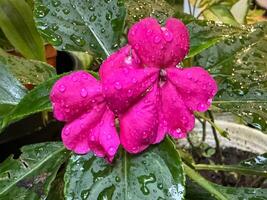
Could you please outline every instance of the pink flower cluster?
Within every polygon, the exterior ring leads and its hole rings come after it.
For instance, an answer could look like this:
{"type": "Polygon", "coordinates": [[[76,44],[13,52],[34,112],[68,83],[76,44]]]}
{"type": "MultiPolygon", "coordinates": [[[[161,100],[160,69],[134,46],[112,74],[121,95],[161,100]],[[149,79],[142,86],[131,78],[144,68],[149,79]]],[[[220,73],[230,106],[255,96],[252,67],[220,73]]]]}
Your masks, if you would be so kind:
{"type": "Polygon", "coordinates": [[[161,27],[155,18],[146,18],[132,26],[128,35],[128,44],[110,56],[102,65],[100,69],[100,81],[84,71],[74,72],[58,80],[54,85],[50,96],[52,103],[55,118],[66,123],[62,133],[62,139],[65,146],[76,153],[84,154],[92,150],[98,157],[104,157],[111,163],[120,144],[130,153],[138,153],[146,149],[149,145],[161,142],[167,133],[174,138],[184,138],[188,132],[193,129],[195,121],[193,111],[203,112],[208,109],[217,90],[216,81],[202,67],[182,68],[178,65],[187,54],[189,49],[189,34],[185,25],[179,20],[171,18],[166,21],[165,27],[161,27]],[[115,117],[119,122],[120,129],[118,135],[115,124],[115,117]]]}

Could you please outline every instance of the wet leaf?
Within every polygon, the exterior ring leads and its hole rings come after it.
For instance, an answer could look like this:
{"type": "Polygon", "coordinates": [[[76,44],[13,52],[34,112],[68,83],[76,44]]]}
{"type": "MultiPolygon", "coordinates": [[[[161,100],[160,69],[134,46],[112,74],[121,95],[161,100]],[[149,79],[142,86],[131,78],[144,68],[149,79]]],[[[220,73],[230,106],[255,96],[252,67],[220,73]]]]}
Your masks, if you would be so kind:
{"type": "Polygon", "coordinates": [[[169,140],[165,140],[164,142],[151,148],[142,154],[134,155],[129,155],[122,151],[120,156],[116,159],[112,165],[108,164],[104,159],[95,157],[90,154],[84,156],[72,155],[68,164],[64,180],[65,180],[65,195],[66,199],[88,199],[92,200],[99,199],[123,199],[121,200],[136,199],[170,199],[174,200],[183,199],[184,192],[184,183],[185,179],[183,169],[181,165],[181,160],[173,145],[169,140]]]}
{"type": "Polygon", "coordinates": [[[25,1],[19,0],[0,0],[0,26],[5,35],[10,42],[15,48],[19,50],[21,54],[27,58],[45,61],[43,41],[36,28],[35,24],[33,20],[33,15],[30,7],[25,1]]]}
{"type": "Polygon", "coordinates": [[[20,83],[6,68],[7,62],[5,61],[7,60],[0,57],[0,106],[0,118],[4,115],[6,114],[23,98],[27,91],[20,83]]]}
{"type": "MultiPolygon", "coordinates": [[[[215,184],[212,185],[216,188],[216,189],[222,193],[230,200],[265,200],[267,195],[267,189],[255,188],[248,188],[244,187],[240,188],[236,187],[226,187],[215,184]]],[[[214,200],[217,199],[194,183],[190,182],[186,185],[186,199],[195,200],[214,200]]]]}
{"type": "MultiPolygon", "coordinates": [[[[0,128],[0,133],[6,126],[10,125],[9,124],[24,118],[30,115],[44,111],[50,111],[52,108],[51,103],[49,97],[52,87],[57,80],[67,74],[63,74],[61,75],[55,76],[51,78],[37,86],[32,90],[28,92],[20,102],[14,108],[11,112],[2,119],[2,124],[0,128]]],[[[87,71],[97,78],[98,74],[97,73],[92,71],[87,71]]]]}
{"type": "Polygon", "coordinates": [[[218,4],[217,4],[210,6],[208,9],[203,12],[203,15],[206,20],[212,20],[218,22],[223,22],[223,23],[235,26],[239,26],[239,24],[234,17],[230,11],[226,6],[218,4]]]}
{"type": "Polygon", "coordinates": [[[89,1],[77,0],[35,0],[35,10],[34,10],[37,26],[42,36],[50,43],[58,49],[62,50],[85,51],[89,51],[94,53],[104,59],[120,46],[119,40],[123,30],[125,15],[124,1],[120,0],[93,0],[89,1]]]}
{"type": "Polygon", "coordinates": [[[42,83],[29,92],[22,99],[14,108],[10,113],[3,118],[2,123],[2,129],[7,126],[11,123],[15,121],[19,120],[35,113],[51,110],[51,105],[49,97],[50,91],[55,82],[62,76],[55,76],[47,81],[42,83]]]}
{"type": "Polygon", "coordinates": [[[266,173],[264,174],[267,174],[267,153],[264,153],[264,154],[256,156],[257,157],[250,158],[241,162],[239,165],[245,167],[249,169],[262,171],[266,173]]]}
{"type": "Polygon", "coordinates": [[[127,24],[130,26],[134,23],[146,17],[154,17],[158,19],[160,23],[164,23],[167,18],[173,16],[177,10],[177,6],[178,6],[178,10],[181,10],[179,3],[174,2],[170,0],[168,4],[165,0],[147,0],[143,1],[137,0],[126,0],[125,4],[128,12],[127,19],[127,24]]]}
{"type": "MultiPolygon", "coordinates": [[[[216,79],[219,86],[219,91],[213,104],[224,111],[236,114],[252,126],[261,130],[265,131],[267,127],[267,69],[267,63],[265,62],[267,55],[266,47],[267,45],[267,22],[239,28],[235,28],[228,26],[226,30],[229,31],[229,35],[215,45],[207,49],[195,57],[195,65],[204,66],[216,79]]],[[[220,34],[218,30],[216,34],[220,34]]]]}
{"type": "Polygon", "coordinates": [[[48,194],[51,184],[54,179],[59,168],[64,161],[68,158],[69,152],[66,151],[62,143],[51,142],[49,143],[43,143],[26,146],[23,147],[21,156],[16,160],[11,157],[4,161],[0,166],[0,199],[15,199],[26,200],[30,199],[34,200],[45,199],[48,194]]]}
{"type": "Polygon", "coordinates": [[[56,75],[56,69],[51,66],[43,62],[34,60],[26,60],[26,59],[15,56],[13,56],[4,52],[4,51],[0,49],[0,60],[5,59],[6,61],[6,69],[8,69],[22,84],[26,85],[30,84],[31,85],[37,85],[43,82],[54,75],[56,75]]]}

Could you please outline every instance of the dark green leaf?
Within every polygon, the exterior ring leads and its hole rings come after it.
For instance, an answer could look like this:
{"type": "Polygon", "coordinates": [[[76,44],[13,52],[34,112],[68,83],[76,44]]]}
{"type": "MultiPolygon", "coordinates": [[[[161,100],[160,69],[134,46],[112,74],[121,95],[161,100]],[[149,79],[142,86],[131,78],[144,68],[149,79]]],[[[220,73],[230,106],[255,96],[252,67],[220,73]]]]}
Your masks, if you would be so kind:
{"type": "Polygon", "coordinates": [[[68,164],[65,176],[65,195],[66,199],[88,199],[92,200],[101,199],[118,199],[122,200],[135,199],[133,200],[142,199],[173,199],[183,199],[184,192],[184,176],[183,169],[181,165],[181,160],[173,145],[169,140],[166,140],[158,145],[153,147],[139,155],[129,155],[122,151],[120,157],[114,161],[114,164],[108,164],[104,159],[95,157],[90,154],[83,156],[73,155],[68,164]]]}
{"type": "Polygon", "coordinates": [[[44,143],[26,146],[22,148],[22,153],[19,159],[15,160],[11,157],[4,161],[0,166],[0,199],[13,199],[26,200],[30,199],[34,200],[45,199],[47,195],[50,188],[51,183],[54,179],[58,170],[61,165],[67,158],[69,154],[65,149],[62,143],[54,143],[44,143]]]}
{"type": "Polygon", "coordinates": [[[14,47],[19,50],[21,54],[27,58],[40,60],[45,61],[43,41],[38,32],[35,26],[31,9],[27,3],[23,0],[0,0],[0,26],[3,31],[5,35],[14,47]]]}
{"type": "MultiPolygon", "coordinates": [[[[11,123],[26,117],[33,114],[44,111],[50,111],[52,107],[51,108],[51,103],[49,97],[52,87],[56,81],[64,75],[67,75],[65,74],[61,75],[55,76],[39,85],[29,92],[24,97],[14,109],[7,115],[2,119],[2,129],[9,125],[11,123]]],[[[93,76],[97,78],[98,76],[97,72],[89,71],[93,76]]]]}
{"type": "Polygon", "coordinates": [[[90,1],[78,0],[35,0],[35,17],[38,28],[44,38],[58,49],[80,51],[90,51],[104,59],[119,47],[119,39],[122,34],[124,25],[125,13],[124,2],[121,0],[94,0],[90,1]]]}
{"type": "MultiPolygon", "coordinates": [[[[267,127],[266,123],[267,119],[267,62],[265,62],[267,56],[267,52],[266,48],[267,44],[267,23],[262,23],[240,28],[235,28],[224,25],[225,31],[229,31],[229,35],[214,46],[206,50],[197,56],[196,57],[196,65],[203,66],[210,71],[210,73],[214,75],[219,85],[219,91],[214,102],[215,105],[225,111],[237,114],[248,123],[257,128],[265,131],[267,127]]],[[[217,30],[216,35],[221,33],[217,30]]]]}
{"type": "Polygon", "coordinates": [[[267,153],[260,155],[246,160],[241,162],[240,165],[241,166],[243,166],[249,169],[262,171],[266,173],[264,174],[267,174],[266,169],[267,171],[267,153]]]}
{"type": "Polygon", "coordinates": [[[26,90],[19,82],[17,79],[14,78],[6,68],[6,59],[0,58],[0,106],[0,119],[2,115],[7,113],[23,98],[27,91],[26,90]]]}
{"type": "Polygon", "coordinates": [[[56,74],[56,69],[51,66],[43,62],[34,60],[26,60],[26,59],[15,56],[13,56],[4,52],[4,51],[0,49],[0,60],[5,59],[6,61],[6,69],[8,69],[21,83],[25,85],[29,84],[33,85],[37,85],[43,82],[49,78],[56,74]]]}
{"type": "Polygon", "coordinates": [[[7,39],[1,29],[0,30],[0,48],[4,49],[6,51],[14,49],[13,47],[7,39]]]}
{"type": "MultiPolygon", "coordinates": [[[[224,187],[219,185],[213,184],[213,186],[227,197],[227,199],[232,200],[266,200],[267,193],[267,189],[255,188],[248,188],[244,187],[240,188],[234,187],[224,187]]],[[[214,200],[217,199],[197,185],[193,183],[188,183],[186,189],[186,199],[195,200],[214,200]]]]}
{"type": "Polygon", "coordinates": [[[45,111],[51,110],[51,104],[49,98],[50,91],[53,85],[61,76],[56,76],[39,85],[32,90],[26,95],[24,97],[19,103],[13,110],[11,110],[13,111],[3,118],[2,127],[3,128],[13,122],[21,119],[32,114],[40,112],[45,111]]]}
{"type": "MultiPolygon", "coordinates": [[[[152,0],[147,0],[143,1],[137,0],[126,0],[125,4],[128,12],[127,19],[127,23],[129,26],[143,18],[152,16],[158,19],[160,23],[163,23],[169,17],[173,16],[175,12],[175,6],[171,5],[164,0],[156,0],[158,1],[152,0]]],[[[171,0],[169,2],[173,4],[174,2],[170,2],[171,0]]]]}

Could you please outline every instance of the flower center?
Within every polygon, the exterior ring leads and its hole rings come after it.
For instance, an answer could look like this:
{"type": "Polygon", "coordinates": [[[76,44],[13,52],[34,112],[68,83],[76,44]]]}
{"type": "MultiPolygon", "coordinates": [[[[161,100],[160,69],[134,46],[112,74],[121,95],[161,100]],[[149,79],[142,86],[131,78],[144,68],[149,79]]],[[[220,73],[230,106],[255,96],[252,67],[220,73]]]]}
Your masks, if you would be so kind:
{"type": "Polygon", "coordinates": [[[167,73],[165,69],[161,69],[160,71],[159,80],[159,84],[161,88],[165,83],[167,80],[167,73]]]}

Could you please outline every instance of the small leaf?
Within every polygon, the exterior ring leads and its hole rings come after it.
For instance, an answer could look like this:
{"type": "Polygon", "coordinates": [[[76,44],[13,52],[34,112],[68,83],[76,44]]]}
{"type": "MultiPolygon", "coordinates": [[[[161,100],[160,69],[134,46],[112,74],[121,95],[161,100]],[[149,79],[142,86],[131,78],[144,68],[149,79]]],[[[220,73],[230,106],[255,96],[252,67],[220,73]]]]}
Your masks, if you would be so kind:
{"type": "Polygon", "coordinates": [[[35,0],[35,19],[39,30],[44,39],[45,39],[58,49],[77,51],[89,51],[94,53],[102,59],[106,58],[108,56],[120,46],[119,39],[123,32],[125,13],[124,4],[122,0],[95,0],[91,1],[75,0],[60,0],[56,1],[52,0],[35,0]]]}
{"type": "Polygon", "coordinates": [[[32,114],[40,112],[45,111],[51,110],[51,105],[49,97],[50,91],[55,82],[62,76],[56,76],[39,85],[29,92],[28,93],[10,113],[3,118],[2,123],[2,129],[11,123],[26,117],[32,114]]]}
{"type": "Polygon", "coordinates": [[[44,143],[25,146],[21,149],[22,153],[19,159],[15,160],[11,157],[4,161],[0,166],[0,199],[15,199],[26,200],[30,199],[35,200],[44,199],[47,197],[50,187],[51,183],[54,179],[58,170],[61,165],[68,157],[69,153],[65,149],[62,143],[51,142],[49,143],[44,143]]]}
{"type": "Polygon", "coordinates": [[[230,10],[233,15],[238,23],[243,24],[247,23],[246,22],[246,18],[249,8],[250,4],[250,0],[240,0],[234,4],[231,9],[232,10],[230,10]]]}
{"type": "Polygon", "coordinates": [[[208,20],[212,20],[218,22],[223,22],[223,23],[235,26],[239,26],[239,24],[235,19],[231,12],[230,11],[227,7],[223,5],[216,4],[211,6],[208,9],[203,12],[203,14],[204,18],[208,20]]]}
{"type": "Polygon", "coordinates": [[[6,114],[23,98],[27,91],[19,82],[17,79],[14,78],[6,68],[6,59],[4,59],[0,57],[0,105],[0,118],[5,114],[6,114]]]}
{"type": "Polygon", "coordinates": [[[22,84],[26,85],[30,84],[31,85],[37,85],[43,82],[48,79],[54,75],[56,75],[56,69],[51,66],[43,62],[34,60],[26,60],[26,59],[15,56],[13,56],[4,52],[4,51],[0,49],[0,60],[5,58],[6,62],[6,67],[22,84]]]}
{"type": "MultiPolygon", "coordinates": [[[[241,117],[244,121],[257,128],[263,131],[267,129],[267,77],[266,68],[267,70],[267,65],[264,58],[267,57],[266,44],[267,46],[267,23],[259,23],[261,24],[250,25],[245,27],[239,28],[224,25],[224,31],[229,31],[229,35],[215,45],[207,49],[195,57],[195,65],[202,66],[206,68],[216,79],[219,86],[219,91],[215,99],[214,104],[216,106],[227,112],[231,112],[241,117]]],[[[220,34],[223,33],[218,30],[216,34],[220,34]]]]}
{"type": "Polygon", "coordinates": [[[33,19],[33,15],[31,9],[27,3],[23,0],[0,0],[0,26],[5,35],[14,47],[19,50],[21,54],[27,58],[45,61],[44,52],[44,48],[42,39],[39,34],[35,26],[33,19]]]}
{"type": "MultiPolygon", "coordinates": [[[[215,184],[212,184],[216,189],[222,193],[230,200],[245,200],[243,199],[250,200],[265,200],[267,195],[267,189],[240,187],[242,188],[234,187],[226,187],[215,184]]],[[[216,200],[216,198],[214,197],[206,191],[201,188],[197,185],[195,183],[189,182],[186,186],[186,199],[195,200],[216,200]]]]}
{"type": "Polygon", "coordinates": [[[130,155],[122,151],[120,157],[114,161],[114,164],[108,164],[104,159],[95,157],[90,154],[83,156],[73,155],[69,161],[65,175],[65,199],[108,199],[118,199],[126,200],[131,199],[155,199],[178,200],[183,199],[184,192],[184,183],[185,179],[182,166],[181,165],[181,160],[172,143],[167,138],[164,142],[151,148],[139,155],[130,155]]]}

